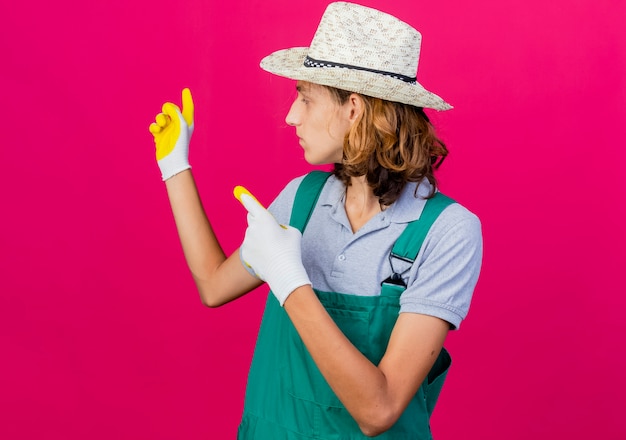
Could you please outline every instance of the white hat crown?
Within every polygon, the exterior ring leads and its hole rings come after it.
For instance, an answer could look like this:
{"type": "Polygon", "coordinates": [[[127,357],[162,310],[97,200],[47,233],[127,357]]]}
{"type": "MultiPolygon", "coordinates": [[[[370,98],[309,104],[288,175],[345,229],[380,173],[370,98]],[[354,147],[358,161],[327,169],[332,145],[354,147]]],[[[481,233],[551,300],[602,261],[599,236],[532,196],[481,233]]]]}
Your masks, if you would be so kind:
{"type": "Polygon", "coordinates": [[[315,83],[392,101],[440,110],[453,108],[438,96],[428,91],[418,83],[416,78],[419,61],[422,37],[416,29],[389,14],[370,8],[346,2],[336,2],[330,4],[324,13],[310,46],[279,50],[261,60],[261,67],[269,72],[292,79],[315,83]]]}
{"type": "Polygon", "coordinates": [[[418,66],[421,42],[421,35],[416,29],[394,17],[381,11],[344,2],[337,2],[329,5],[312,40],[309,50],[308,57],[312,59],[380,72],[384,72],[415,81],[418,66]]]}

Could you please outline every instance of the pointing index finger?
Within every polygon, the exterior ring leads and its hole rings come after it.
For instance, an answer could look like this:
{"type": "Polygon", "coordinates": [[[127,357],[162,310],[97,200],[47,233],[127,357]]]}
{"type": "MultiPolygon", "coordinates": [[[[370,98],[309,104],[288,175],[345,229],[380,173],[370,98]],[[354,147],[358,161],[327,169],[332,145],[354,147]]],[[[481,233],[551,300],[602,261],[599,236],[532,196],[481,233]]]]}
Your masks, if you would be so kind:
{"type": "MultiPolygon", "coordinates": [[[[267,216],[275,220],[271,213],[264,208],[262,204],[245,188],[242,186],[236,186],[233,191],[234,195],[246,209],[252,218],[262,218],[263,216],[267,216]]],[[[284,229],[289,229],[285,226],[277,223],[277,224],[284,229]]]]}
{"type": "Polygon", "coordinates": [[[235,186],[233,193],[234,195],[246,209],[249,212],[253,214],[261,210],[265,211],[265,209],[261,203],[245,188],[242,186],[235,186]]]}

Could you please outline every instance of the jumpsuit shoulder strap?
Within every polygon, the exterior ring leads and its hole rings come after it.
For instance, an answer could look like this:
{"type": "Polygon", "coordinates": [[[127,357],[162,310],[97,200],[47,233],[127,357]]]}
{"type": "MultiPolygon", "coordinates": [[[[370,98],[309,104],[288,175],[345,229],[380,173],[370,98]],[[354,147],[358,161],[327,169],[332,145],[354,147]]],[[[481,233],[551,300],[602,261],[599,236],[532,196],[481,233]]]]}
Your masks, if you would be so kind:
{"type": "Polygon", "coordinates": [[[455,203],[455,201],[441,193],[437,192],[433,197],[427,200],[419,219],[411,222],[406,228],[397,240],[392,249],[391,256],[410,262],[414,262],[425,238],[434,222],[445,208],[451,204],[455,203]]]}
{"type": "Polygon", "coordinates": [[[308,222],[322,190],[331,173],[322,171],[312,171],[304,177],[297,190],[291,214],[290,225],[298,229],[303,232],[308,222]]]}

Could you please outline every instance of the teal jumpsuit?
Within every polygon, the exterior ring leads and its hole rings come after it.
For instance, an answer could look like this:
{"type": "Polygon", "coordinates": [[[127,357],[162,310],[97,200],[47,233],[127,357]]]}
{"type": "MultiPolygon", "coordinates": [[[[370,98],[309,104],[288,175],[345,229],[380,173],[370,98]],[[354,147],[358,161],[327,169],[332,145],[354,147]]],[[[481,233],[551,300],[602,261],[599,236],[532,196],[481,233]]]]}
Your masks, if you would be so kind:
{"type": "MultiPolygon", "coordinates": [[[[244,410],[238,433],[239,440],[302,440],[306,439],[351,440],[368,438],[360,430],[356,422],[336,396],[318,369],[286,313],[273,295],[269,293],[248,379],[244,410]]],[[[341,293],[314,291],[335,322],[352,343],[376,366],[382,359],[399,312],[399,299],[404,287],[391,278],[382,283],[380,296],[361,296],[341,293]]],[[[375,438],[401,440],[432,439],[429,420],[451,362],[450,356],[444,347],[427,377],[397,422],[387,431],[375,438]]],[[[419,219],[409,224],[392,248],[392,256],[413,262],[430,227],[441,211],[453,201],[438,192],[435,197],[428,200],[419,219]]],[[[307,175],[298,188],[290,221],[291,226],[304,230],[329,173],[314,172],[307,175]]]]}

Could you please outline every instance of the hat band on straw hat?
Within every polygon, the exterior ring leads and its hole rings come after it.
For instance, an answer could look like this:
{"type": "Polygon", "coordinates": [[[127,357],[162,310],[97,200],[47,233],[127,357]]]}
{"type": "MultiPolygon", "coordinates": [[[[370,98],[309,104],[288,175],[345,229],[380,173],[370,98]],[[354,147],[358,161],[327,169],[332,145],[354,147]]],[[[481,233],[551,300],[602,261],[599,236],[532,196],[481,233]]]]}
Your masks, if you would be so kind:
{"type": "Polygon", "coordinates": [[[417,77],[411,77],[395,73],[352,65],[326,61],[316,60],[306,55],[304,62],[304,67],[317,68],[343,68],[355,70],[365,71],[386,76],[400,80],[406,83],[417,83],[417,77]]]}
{"type": "Polygon", "coordinates": [[[356,4],[341,1],[328,4],[309,47],[294,47],[273,52],[261,60],[261,67],[269,72],[299,81],[305,81],[394,102],[425,108],[444,110],[453,108],[437,95],[425,89],[417,80],[417,76],[422,35],[413,27],[395,17],[375,9],[356,4]]]}

